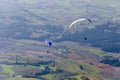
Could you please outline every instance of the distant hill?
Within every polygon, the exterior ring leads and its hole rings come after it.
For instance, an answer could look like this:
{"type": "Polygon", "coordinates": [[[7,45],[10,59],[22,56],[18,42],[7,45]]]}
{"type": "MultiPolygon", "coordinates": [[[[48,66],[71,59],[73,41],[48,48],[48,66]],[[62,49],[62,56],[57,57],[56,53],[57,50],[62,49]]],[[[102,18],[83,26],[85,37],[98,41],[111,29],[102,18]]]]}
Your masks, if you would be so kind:
{"type": "Polygon", "coordinates": [[[74,33],[69,32],[65,32],[62,37],[58,40],[56,41],[64,41],[68,40],[78,42],[83,43],[83,45],[90,44],[92,46],[101,48],[105,51],[112,52],[118,52],[119,54],[120,50],[119,51],[120,47],[120,32],[119,34],[120,30],[120,23],[112,22],[106,22],[108,23],[104,23],[100,25],[96,26],[96,28],[94,29],[87,29],[81,32],[78,30],[74,33]],[[88,40],[85,40],[85,36],[87,39],[88,40]]]}
{"type": "Polygon", "coordinates": [[[70,0],[52,0],[52,3],[51,0],[11,0],[1,0],[0,5],[0,38],[4,39],[5,38],[10,39],[8,38],[21,39],[29,39],[40,40],[44,41],[46,39],[52,39],[55,41],[62,41],[69,40],[82,43],[84,44],[85,43],[84,39],[85,35],[88,38],[87,43],[88,43],[92,46],[99,47],[106,51],[115,52],[120,52],[119,48],[120,44],[119,40],[120,36],[120,27],[119,29],[120,23],[120,9],[119,4],[120,6],[120,1],[118,0],[107,0],[103,1],[99,0],[92,1],[94,0],[74,0],[76,1],[70,0]],[[78,24],[74,25],[80,27],[76,27],[73,31],[66,30],[66,29],[70,24],[73,21],[77,19],[83,17],[87,17],[91,19],[93,23],[91,25],[87,24],[87,25],[78,24]],[[92,29],[88,29],[88,27],[92,27],[92,29]],[[85,27],[84,29],[81,27],[85,27]]]}

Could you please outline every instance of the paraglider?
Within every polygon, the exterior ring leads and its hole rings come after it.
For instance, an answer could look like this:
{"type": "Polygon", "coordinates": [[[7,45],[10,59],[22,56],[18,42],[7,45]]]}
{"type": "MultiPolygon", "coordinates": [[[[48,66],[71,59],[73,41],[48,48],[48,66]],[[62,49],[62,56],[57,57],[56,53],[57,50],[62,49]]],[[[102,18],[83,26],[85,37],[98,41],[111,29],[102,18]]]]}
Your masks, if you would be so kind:
{"type": "Polygon", "coordinates": [[[48,41],[48,45],[51,46],[52,46],[52,42],[50,41],[48,41]]]}
{"type": "MultiPolygon", "coordinates": [[[[50,48],[52,45],[52,41],[50,40],[45,40],[45,42],[50,48]]],[[[49,53],[49,50],[45,51],[48,53],[49,53]]]]}
{"type": "Polygon", "coordinates": [[[69,29],[71,29],[71,28],[75,23],[83,21],[87,21],[91,23],[93,22],[88,18],[80,18],[82,19],[78,19],[74,21],[70,24],[69,29]]]}
{"type": "Polygon", "coordinates": [[[52,41],[50,40],[46,40],[45,43],[49,46],[51,47],[52,45],[52,41]]]}
{"type": "MultiPolygon", "coordinates": [[[[92,20],[88,18],[82,18],[78,19],[72,22],[69,26],[69,30],[72,28],[75,23],[80,22],[85,22],[83,21],[87,22],[86,21],[90,23],[92,23],[92,20]]],[[[87,37],[84,37],[85,43],[87,41],[87,37]]]]}
{"type": "Polygon", "coordinates": [[[87,37],[83,38],[86,40],[87,40],[87,37]]]}
{"type": "Polygon", "coordinates": [[[49,53],[48,49],[47,52],[48,53],[49,53]]]}

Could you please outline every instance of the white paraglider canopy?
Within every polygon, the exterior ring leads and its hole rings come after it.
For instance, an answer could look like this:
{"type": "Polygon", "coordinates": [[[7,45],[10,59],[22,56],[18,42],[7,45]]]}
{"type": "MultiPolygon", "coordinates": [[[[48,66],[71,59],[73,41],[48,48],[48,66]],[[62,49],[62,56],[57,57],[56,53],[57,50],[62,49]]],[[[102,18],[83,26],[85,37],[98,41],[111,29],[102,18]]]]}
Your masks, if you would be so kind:
{"type": "Polygon", "coordinates": [[[69,29],[71,29],[71,28],[75,23],[83,21],[87,21],[91,23],[93,22],[89,19],[87,18],[80,18],[82,19],[78,19],[74,21],[70,24],[69,29]]]}

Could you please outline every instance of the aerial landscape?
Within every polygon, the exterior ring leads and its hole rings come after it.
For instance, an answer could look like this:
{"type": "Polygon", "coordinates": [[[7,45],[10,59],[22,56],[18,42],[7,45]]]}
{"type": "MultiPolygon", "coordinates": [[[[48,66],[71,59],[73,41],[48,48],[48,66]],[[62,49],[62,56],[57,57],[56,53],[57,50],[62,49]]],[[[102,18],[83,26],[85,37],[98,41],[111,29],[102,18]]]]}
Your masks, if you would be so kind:
{"type": "Polygon", "coordinates": [[[62,0],[0,0],[0,80],[120,80],[120,9],[119,4],[120,6],[120,0],[62,0]]]}

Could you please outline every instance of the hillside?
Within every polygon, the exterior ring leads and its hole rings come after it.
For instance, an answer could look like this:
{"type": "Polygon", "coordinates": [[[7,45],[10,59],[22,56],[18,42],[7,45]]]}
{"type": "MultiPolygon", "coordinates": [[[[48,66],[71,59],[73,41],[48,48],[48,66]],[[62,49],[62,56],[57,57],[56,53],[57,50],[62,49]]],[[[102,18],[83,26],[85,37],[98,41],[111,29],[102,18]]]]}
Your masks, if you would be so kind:
{"type": "Polygon", "coordinates": [[[120,0],[104,0],[106,1],[97,0],[93,1],[93,0],[45,0],[0,0],[0,80],[119,80],[120,78],[120,38],[120,0]],[[75,24],[71,30],[68,29],[69,25],[75,20],[79,18],[90,18],[92,22],[91,24],[82,22],[75,24]],[[45,42],[47,40],[52,40],[52,46],[48,46],[45,42]]]}
{"type": "Polygon", "coordinates": [[[69,0],[63,1],[53,0],[51,3],[50,0],[45,1],[41,0],[32,1],[24,0],[25,1],[17,0],[10,0],[12,1],[5,0],[1,0],[0,7],[1,7],[0,12],[0,38],[4,38],[25,39],[42,40],[43,41],[46,39],[52,39],[55,41],[60,41],[69,40],[82,43],[84,42],[84,36],[88,37],[88,39],[87,44],[88,43],[92,46],[98,47],[103,49],[104,51],[115,52],[119,53],[120,52],[119,47],[119,37],[120,30],[119,25],[120,27],[119,20],[120,13],[119,5],[119,1],[117,0],[109,0],[104,1],[98,0],[94,1],[88,0],[79,0],[75,1],[69,0]],[[75,20],[76,19],[81,18],[83,17],[87,17],[91,19],[92,20],[92,24],[86,24],[88,25],[80,24],[76,24],[77,27],[71,31],[67,30],[67,29],[71,22],[75,20]],[[74,37],[74,40],[70,39],[74,37]],[[106,47],[103,46],[106,45],[106,47]]]}
{"type": "Polygon", "coordinates": [[[0,44],[3,45],[0,49],[2,50],[0,53],[0,68],[1,72],[0,77],[2,80],[14,80],[18,79],[21,80],[25,80],[30,79],[35,80],[39,79],[40,80],[71,80],[69,79],[76,80],[82,80],[82,78],[83,76],[88,78],[91,80],[110,80],[119,79],[119,67],[116,67],[105,64],[99,62],[99,59],[102,59],[103,56],[114,56],[112,57],[118,56],[116,57],[120,56],[119,54],[115,54],[111,53],[108,54],[104,52],[99,49],[90,47],[83,47],[73,42],[66,41],[64,42],[56,43],[55,42],[53,47],[49,47],[43,42],[32,40],[13,40],[7,41],[1,41],[0,44]],[[47,50],[49,50],[49,53],[47,53],[47,50]],[[64,45],[64,49],[63,47],[64,45]]]}

